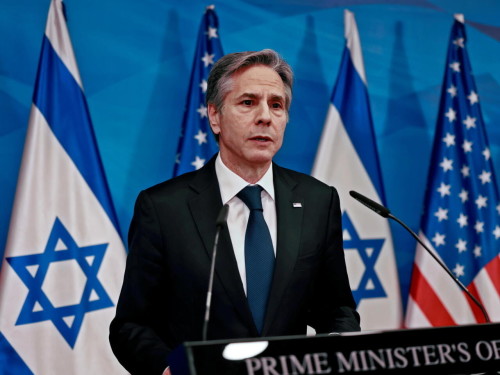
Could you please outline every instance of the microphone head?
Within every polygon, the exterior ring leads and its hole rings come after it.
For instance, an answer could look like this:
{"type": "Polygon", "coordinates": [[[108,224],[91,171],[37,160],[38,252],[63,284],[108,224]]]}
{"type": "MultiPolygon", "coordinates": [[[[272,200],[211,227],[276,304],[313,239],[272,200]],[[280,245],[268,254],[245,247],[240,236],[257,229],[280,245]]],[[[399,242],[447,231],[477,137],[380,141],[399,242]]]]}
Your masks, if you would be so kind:
{"type": "Polygon", "coordinates": [[[226,223],[228,215],[229,208],[228,204],[225,204],[221,209],[216,220],[216,227],[221,227],[226,223]]]}
{"type": "Polygon", "coordinates": [[[349,193],[353,198],[357,200],[364,205],[380,215],[386,218],[390,216],[390,210],[387,208],[379,204],[355,191],[351,190],[349,193]]]}

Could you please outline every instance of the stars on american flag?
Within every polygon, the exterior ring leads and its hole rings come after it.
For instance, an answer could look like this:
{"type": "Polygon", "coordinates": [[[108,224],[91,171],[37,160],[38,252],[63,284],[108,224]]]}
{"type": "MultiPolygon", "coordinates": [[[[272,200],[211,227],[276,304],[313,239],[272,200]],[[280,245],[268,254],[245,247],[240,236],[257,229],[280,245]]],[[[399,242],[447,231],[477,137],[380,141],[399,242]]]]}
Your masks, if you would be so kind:
{"type": "Polygon", "coordinates": [[[453,271],[455,274],[457,278],[464,276],[464,266],[457,263],[453,271]]]}
{"type": "Polygon", "coordinates": [[[467,251],[467,241],[463,240],[464,239],[459,239],[455,246],[457,249],[459,253],[461,253],[467,251]]]}
{"type": "Polygon", "coordinates": [[[205,67],[208,67],[209,65],[213,65],[215,61],[214,60],[215,54],[210,54],[207,52],[206,51],[204,55],[201,59],[203,62],[205,67]]]}
{"type": "Polygon", "coordinates": [[[185,112],[182,125],[182,134],[179,140],[176,163],[174,167],[174,176],[199,169],[216,153],[218,149],[215,139],[210,135],[211,131],[208,119],[208,110],[206,103],[207,82],[209,73],[214,64],[223,54],[222,48],[218,32],[218,20],[213,6],[208,6],[204,15],[199,29],[197,47],[193,64],[185,112]]]}
{"type": "Polygon", "coordinates": [[[450,97],[455,97],[457,94],[457,88],[455,86],[451,85],[447,90],[447,92],[452,96],[450,97]]]}
{"type": "Polygon", "coordinates": [[[485,148],[482,153],[486,161],[488,161],[489,160],[491,156],[489,148],[485,148]]]}
{"type": "Polygon", "coordinates": [[[448,132],[444,138],[443,137],[443,142],[445,142],[448,148],[449,147],[455,145],[455,136],[449,133],[448,132]]]}
{"type": "Polygon", "coordinates": [[[469,194],[467,190],[463,189],[462,189],[459,195],[460,198],[463,204],[465,202],[468,200],[468,194],[469,194]]]}
{"type": "Polygon", "coordinates": [[[466,140],[465,139],[462,145],[463,150],[467,153],[468,152],[472,152],[472,144],[473,146],[472,142],[470,142],[466,140]]]}
{"type": "Polygon", "coordinates": [[[466,119],[462,122],[466,125],[467,129],[474,128],[476,127],[476,121],[477,119],[468,115],[467,115],[466,119]]]}
{"type": "Polygon", "coordinates": [[[457,218],[457,223],[459,224],[461,228],[468,225],[468,217],[462,213],[461,213],[458,219],[457,218]]]}
{"type": "Polygon", "coordinates": [[[198,156],[196,156],[194,161],[190,164],[194,166],[196,170],[200,169],[205,163],[205,159],[203,159],[198,156]]]}
{"type": "Polygon", "coordinates": [[[198,113],[200,117],[200,118],[204,118],[208,117],[208,111],[207,107],[203,104],[200,104],[200,107],[196,110],[198,113]]]}
{"type": "Polygon", "coordinates": [[[482,184],[490,183],[491,181],[491,172],[486,172],[488,171],[483,170],[481,174],[479,175],[479,179],[480,179],[482,184]]]}
{"type": "Polygon", "coordinates": [[[444,183],[441,183],[440,187],[437,189],[438,191],[441,195],[441,197],[443,197],[447,195],[448,195],[452,194],[450,193],[451,185],[448,185],[444,183]]]}
{"type": "MultiPolygon", "coordinates": [[[[500,277],[498,272],[492,270],[498,267],[500,251],[500,203],[499,194],[480,107],[480,97],[476,88],[466,48],[466,35],[463,15],[456,15],[449,41],[445,71],[435,133],[435,138],[429,170],[429,176],[421,225],[421,236],[432,245],[436,254],[459,280],[485,305],[490,316],[498,312],[500,277]]],[[[464,306],[470,302],[464,294],[453,301],[440,297],[449,295],[449,283],[435,282],[432,269],[422,259],[422,249],[417,246],[416,269],[420,269],[412,278],[410,294],[414,299],[409,301],[409,307],[417,305],[418,309],[409,308],[407,315],[407,326],[412,327],[424,325],[451,325],[466,322],[484,322],[484,319],[473,313],[471,318],[464,317],[464,306]],[[432,294],[441,303],[433,303],[427,298],[432,294]]]]}
{"type": "Polygon", "coordinates": [[[449,49],[447,67],[436,131],[436,141],[431,162],[434,169],[430,174],[433,178],[426,199],[426,206],[431,214],[423,218],[423,231],[431,241],[440,256],[457,277],[467,285],[472,281],[478,271],[499,252],[500,246],[500,205],[491,160],[491,154],[488,147],[480,110],[480,100],[474,83],[468,58],[466,58],[465,37],[458,35],[452,38],[452,45],[449,49]]]}
{"type": "Polygon", "coordinates": [[[438,247],[441,245],[445,245],[445,237],[447,237],[443,234],[441,234],[439,233],[437,231],[432,239],[432,240],[437,248],[438,247]]]}
{"type": "Polygon", "coordinates": [[[469,100],[471,107],[474,104],[479,102],[479,99],[477,94],[473,91],[471,91],[471,92],[467,97],[467,99],[469,100]]]}
{"type": "Polygon", "coordinates": [[[207,81],[204,79],[203,79],[200,84],[199,87],[201,88],[202,92],[203,93],[205,94],[207,90],[207,81]]]}
{"type": "Polygon", "coordinates": [[[448,159],[445,157],[441,163],[440,164],[440,165],[443,169],[444,172],[451,170],[453,170],[453,160],[449,159],[448,159]]]}
{"type": "Polygon", "coordinates": [[[478,209],[482,208],[487,207],[487,203],[488,197],[485,197],[481,195],[479,195],[475,202],[476,204],[478,209]]]}
{"type": "Polygon", "coordinates": [[[449,122],[452,122],[456,120],[456,112],[450,107],[445,115],[447,117],[449,122]]]}
{"type": "Polygon", "coordinates": [[[443,220],[447,220],[448,218],[448,209],[444,209],[440,207],[438,210],[434,215],[437,217],[440,222],[443,220]]]}
{"type": "Polygon", "coordinates": [[[202,145],[203,143],[207,143],[207,136],[208,134],[200,129],[199,130],[198,132],[194,137],[198,142],[199,145],[202,145]]]}
{"type": "Polygon", "coordinates": [[[460,64],[459,62],[454,62],[449,65],[451,69],[455,72],[459,72],[461,71],[460,64]]]}
{"type": "Polygon", "coordinates": [[[211,27],[209,25],[208,31],[205,32],[209,39],[214,38],[218,38],[217,32],[217,28],[211,27]]]}
{"type": "Polygon", "coordinates": [[[477,220],[474,226],[474,230],[475,228],[476,233],[480,233],[484,232],[484,222],[478,221],[477,220]]]}
{"type": "Polygon", "coordinates": [[[458,38],[454,40],[453,43],[455,45],[458,47],[463,48],[465,47],[465,39],[463,38],[458,38]]]}

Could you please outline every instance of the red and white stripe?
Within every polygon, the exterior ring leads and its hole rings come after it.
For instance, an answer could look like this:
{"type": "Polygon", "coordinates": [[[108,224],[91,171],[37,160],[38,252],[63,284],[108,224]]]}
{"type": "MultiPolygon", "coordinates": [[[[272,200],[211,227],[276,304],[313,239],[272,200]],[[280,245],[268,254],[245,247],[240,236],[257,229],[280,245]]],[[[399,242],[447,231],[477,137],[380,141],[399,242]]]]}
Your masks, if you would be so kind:
{"type": "MultiPolygon", "coordinates": [[[[405,326],[409,328],[458,325],[477,323],[484,323],[485,319],[480,310],[470,299],[453,281],[441,267],[425,250],[422,246],[418,244],[414,264],[405,322],[405,326]]],[[[484,306],[489,316],[492,321],[500,321],[500,256],[497,256],[480,271],[474,280],[467,288],[484,306]]],[[[420,239],[439,257],[431,243],[421,232],[420,239]]]]}

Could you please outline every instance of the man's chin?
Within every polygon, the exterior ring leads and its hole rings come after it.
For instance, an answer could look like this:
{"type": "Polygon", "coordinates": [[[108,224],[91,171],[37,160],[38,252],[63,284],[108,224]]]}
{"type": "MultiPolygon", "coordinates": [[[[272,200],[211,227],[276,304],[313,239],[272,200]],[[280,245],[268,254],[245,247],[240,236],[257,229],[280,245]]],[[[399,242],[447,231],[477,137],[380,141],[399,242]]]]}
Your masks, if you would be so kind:
{"type": "Polygon", "coordinates": [[[275,154],[276,153],[269,150],[257,150],[259,151],[252,152],[252,153],[247,159],[250,164],[260,165],[264,165],[268,164],[273,161],[272,160],[275,154]]]}

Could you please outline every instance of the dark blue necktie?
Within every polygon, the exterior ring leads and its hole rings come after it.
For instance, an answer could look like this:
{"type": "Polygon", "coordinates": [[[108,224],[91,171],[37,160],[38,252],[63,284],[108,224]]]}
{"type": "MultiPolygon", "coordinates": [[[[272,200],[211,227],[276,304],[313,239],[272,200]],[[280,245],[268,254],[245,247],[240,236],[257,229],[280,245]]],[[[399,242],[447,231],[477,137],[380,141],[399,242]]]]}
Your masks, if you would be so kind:
{"type": "Polygon", "coordinates": [[[257,328],[260,334],[262,332],[267,304],[269,294],[274,270],[275,257],[269,229],[264,219],[261,198],[262,187],[256,185],[252,186],[248,186],[239,192],[237,195],[246,205],[250,210],[250,214],[247,226],[245,238],[245,258],[247,293],[247,297],[252,314],[257,328]]]}

